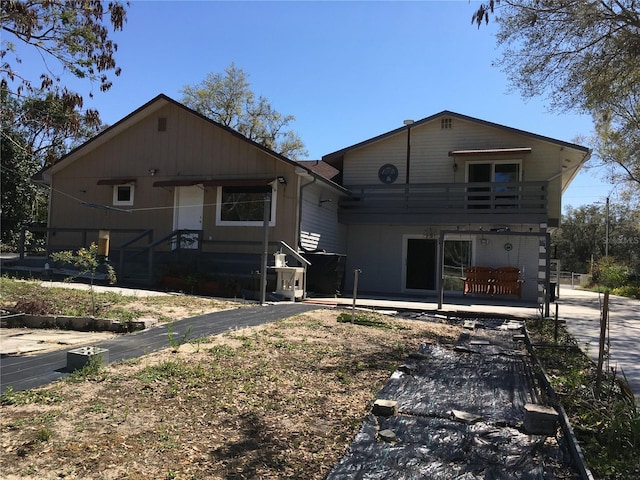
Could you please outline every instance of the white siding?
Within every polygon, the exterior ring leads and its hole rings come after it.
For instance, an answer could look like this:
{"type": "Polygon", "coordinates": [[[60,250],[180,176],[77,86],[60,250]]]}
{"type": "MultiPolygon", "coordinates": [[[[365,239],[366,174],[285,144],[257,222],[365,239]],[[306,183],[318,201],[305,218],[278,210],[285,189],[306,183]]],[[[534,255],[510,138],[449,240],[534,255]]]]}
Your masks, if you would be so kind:
{"type": "MultiPolygon", "coordinates": [[[[498,159],[484,156],[467,156],[455,158],[449,156],[449,152],[456,150],[531,147],[531,153],[510,158],[500,155],[499,160],[522,160],[522,182],[550,181],[548,195],[548,214],[551,219],[560,219],[562,180],[559,175],[567,165],[576,165],[585,153],[541,139],[506,129],[455,118],[450,129],[441,129],[440,117],[431,122],[410,128],[409,184],[430,183],[458,183],[465,182],[466,161],[490,160],[498,159]]],[[[360,185],[379,185],[378,172],[381,166],[390,163],[398,168],[398,178],[394,184],[405,184],[407,175],[407,147],[408,131],[404,130],[381,140],[347,152],[344,158],[343,184],[349,187],[360,185]]]]}
{"type": "Polygon", "coordinates": [[[379,184],[378,171],[382,165],[390,163],[395,165],[398,169],[399,173],[396,183],[403,183],[406,176],[406,135],[399,134],[351,152],[345,157],[343,173],[343,185],[356,185],[379,184]]]}
{"type": "Polygon", "coordinates": [[[345,254],[346,250],[346,227],[337,221],[337,213],[339,196],[336,191],[316,183],[302,188],[302,206],[300,232],[300,241],[303,247],[308,250],[324,250],[329,253],[345,254]]]}
{"type": "MultiPolygon", "coordinates": [[[[376,225],[350,225],[349,230],[349,249],[347,253],[345,284],[345,291],[353,291],[353,269],[360,269],[358,291],[363,292],[397,293],[403,290],[405,273],[404,242],[406,237],[439,239],[440,230],[452,230],[451,226],[398,226],[376,225]]],[[[499,235],[486,235],[486,244],[482,245],[480,235],[467,235],[466,230],[477,230],[481,228],[489,232],[491,225],[469,225],[460,230],[460,238],[469,239],[473,242],[473,253],[472,264],[492,267],[511,266],[519,268],[525,281],[523,288],[523,300],[535,301],[537,297],[538,241],[539,237],[533,236],[510,235],[509,232],[499,235]],[[507,251],[504,247],[505,243],[511,243],[512,249],[507,251]]],[[[529,232],[529,225],[521,225],[518,231],[529,232]]],[[[448,234],[446,240],[456,240],[456,234],[448,234]]],[[[531,232],[536,232],[535,226],[531,226],[531,232]]]]}

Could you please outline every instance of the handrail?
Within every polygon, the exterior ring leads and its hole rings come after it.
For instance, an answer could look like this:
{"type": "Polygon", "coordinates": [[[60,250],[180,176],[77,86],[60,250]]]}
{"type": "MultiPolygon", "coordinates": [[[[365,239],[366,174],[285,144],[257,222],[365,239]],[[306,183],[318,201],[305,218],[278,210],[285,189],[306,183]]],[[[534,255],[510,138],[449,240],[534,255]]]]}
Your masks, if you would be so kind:
{"type": "Polygon", "coordinates": [[[124,276],[125,266],[124,257],[125,259],[125,252],[128,247],[139,240],[147,236],[150,242],[153,240],[153,229],[147,229],[126,242],[122,244],[118,247],[119,253],[119,266],[118,271],[120,275],[124,276]]]}
{"type": "Polygon", "coordinates": [[[154,255],[155,247],[170,240],[175,239],[176,250],[180,250],[182,241],[181,240],[182,235],[190,235],[197,234],[197,251],[202,251],[203,231],[201,230],[179,229],[181,230],[175,230],[156,241],[150,244],[146,248],[148,251],[148,283],[152,284],[153,280],[154,260],[154,255]]]}
{"type": "Polygon", "coordinates": [[[346,186],[352,195],[339,199],[339,214],[345,219],[363,220],[363,215],[412,216],[446,216],[457,215],[471,218],[485,215],[490,212],[506,215],[520,214],[537,215],[546,215],[548,206],[548,182],[542,181],[530,182],[493,182],[408,184],[388,185],[352,185],[346,186]]]}
{"type": "MultiPolygon", "coordinates": [[[[82,234],[81,245],[83,247],[87,247],[87,237],[89,232],[98,232],[106,228],[82,228],[60,227],[32,226],[25,225],[21,227],[20,237],[18,251],[20,260],[24,260],[26,247],[26,232],[42,232],[47,234],[59,232],[62,233],[78,233],[82,234]]],[[[113,233],[124,233],[141,232],[145,229],[135,228],[137,229],[121,228],[109,228],[111,229],[106,229],[113,233]]],[[[48,257],[50,252],[48,240],[46,243],[46,254],[48,257]]]]}
{"type": "Polygon", "coordinates": [[[150,241],[152,241],[153,235],[153,229],[147,229],[142,232],[138,235],[124,243],[119,246],[118,249],[125,249],[130,245],[136,242],[142,238],[146,236],[150,236],[150,241]]]}

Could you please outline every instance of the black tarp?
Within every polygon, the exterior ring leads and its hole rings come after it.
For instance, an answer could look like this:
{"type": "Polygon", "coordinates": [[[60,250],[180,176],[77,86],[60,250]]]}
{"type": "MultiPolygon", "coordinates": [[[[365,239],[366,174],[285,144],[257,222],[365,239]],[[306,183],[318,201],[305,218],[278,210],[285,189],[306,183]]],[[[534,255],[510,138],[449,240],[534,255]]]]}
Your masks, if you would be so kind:
{"type": "Polygon", "coordinates": [[[484,319],[461,335],[456,345],[423,343],[393,374],[375,398],[397,401],[398,415],[388,417],[368,415],[346,454],[327,476],[327,480],[348,479],[486,479],[516,480],[541,479],[578,479],[560,431],[550,437],[527,434],[523,427],[526,403],[544,403],[545,399],[535,383],[527,350],[516,334],[523,332],[521,323],[499,319],[491,320],[484,319]]]}

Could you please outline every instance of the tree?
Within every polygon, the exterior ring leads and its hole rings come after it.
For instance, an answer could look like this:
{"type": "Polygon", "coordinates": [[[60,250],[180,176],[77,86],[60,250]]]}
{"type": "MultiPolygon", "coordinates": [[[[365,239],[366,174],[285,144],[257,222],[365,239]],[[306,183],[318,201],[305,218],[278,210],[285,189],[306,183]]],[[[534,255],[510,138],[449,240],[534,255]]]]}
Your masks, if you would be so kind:
{"type": "Polygon", "coordinates": [[[31,177],[65,153],[72,145],[80,143],[91,137],[96,131],[94,120],[78,112],[51,93],[44,96],[17,99],[8,95],[6,90],[0,90],[0,99],[5,107],[12,111],[12,118],[2,117],[0,128],[1,155],[0,159],[1,193],[1,212],[2,226],[1,239],[3,246],[15,246],[21,226],[34,222],[42,222],[46,220],[47,192],[31,182],[31,177]]]}
{"type": "MultiPolygon", "coordinates": [[[[101,91],[108,91],[112,84],[109,73],[120,74],[114,58],[117,46],[110,38],[109,26],[114,30],[121,30],[126,20],[126,7],[119,1],[111,1],[106,8],[101,0],[38,0],[2,0],[0,8],[0,27],[2,31],[2,41],[0,51],[1,88],[20,98],[34,96],[52,99],[64,106],[65,110],[81,110],[84,96],[63,86],[62,74],[70,74],[78,78],[89,80],[91,84],[98,83],[101,91]],[[17,43],[36,51],[43,60],[43,71],[39,77],[39,83],[34,79],[23,76],[17,67],[22,61],[16,49],[17,43]],[[62,69],[57,71],[56,65],[62,69]]],[[[99,115],[92,109],[84,115],[99,124],[99,115]]],[[[4,118],[12,119],[12,111],[3,104],[1,113],[4,118]]],[[[68,125],[80,129],[81,125],[73,122],[78,118],[73,116],[67,119],[68,125]]]]}
{"type": "Polygon", "coordinates": [[[250,139],[291,159],[296,159],[307,155],[303,142],[293,131],[285,129],[296,119],[291,115],[283,115],[276,111],[265,97],[260,96],[256,99],[255,95],[251,89],[245,72],[233,63],[222,73],[209,73],[203,81],[193,86],[185,85],[182,91],[183,95],[182,102],[189,107],[225,126],[232,128],[250,139]]]}
{"type": "MultiPolygon", "coordinates": [[[[56,252],[50,256],[53,261],[71,265],[78,269],[77,276],[88,275],[90,279],[90,287],[92,307],[92,315],[96,316],[96,306],[94,286],[94,280],[99,272],[97,270],[102,270],[105,278],[113,285],[117,279],[114,268],[107,261],[100,258],[98,245],[92,243],[88,249],[83,247],[76,252],[68,251],[56,252]]],[[[75,278],[71,276],[70,280],[75,278]]]]}
{"type": "Polygon", "coordinates": [[[2,156],[2,245],[14,243],[20,225],[26,222],[44,220],[42,206],[47,196],[30,183],[30,177],[66,152],[73,144],[87,138],[101,128],[98,112],[90,109],[83,112],[83,96],[65,86],[63,80],[64,73],[86,80],[92,85],[98,83],[101,91],[107,91],[112,85],[109,73],[120,74],[114,58],[117,46],[110,38],[110,30],[121,30],[126,20],[125,6],[119,0],[106,4],[97,0],[74,1],[48,0],[1,0],[0,5],[0,27],[2,35],[0,50],[0,105],[2,156]],[[37,52],[42,61],[42,73],[36,78],[29,78],[21,73],[19,67],[23,59],[17,50],[37,52]]]}
{"type": "Polygon", "coordinates": [[[507,74],[512,85],[519,89],[525,98],[547,95],[552,109],[577,111],[593,115],[596,124],[595,141],[595,156],[613,169],[610,176],[614,181],[623,181],[638,194],[640,189],[640,102],[640,11],[637,0],[492,0],[480,4],[471,21],[479,26],[488,22],[492,13],[499,26],[497,36],[498,44],[504,47],[498,63],[507,74]]]}
{"type": "Polygon", "coordinates": [[[0,159],[1,163],[0,177],[1,183],[1,189],[0,193],[1,199],[0,207],[2,228],[0,241],[4,247],[9,246],[14,247],[22,224],[31,221],[43,221],[46,217],[46,196],[37,186],[30,182],[30,177],[37,172],[37,165],[30,161],[30,157],[23,147],[26,142],[22,134],[10,126],[3,125],[2,130],[0,159]]]}
{"type": "Polygon", "coordinates": [[[626,186],[625,192],[630,196],[629,201],[638,203],[640,199],[638,192],[640,188],[640,110],[637,111],[638,116],[635,120],[621,121],[622,115],[610,115],[604,114],[595,119],[596,134],[591,139],[597,156],[601,161],[601,165],[605,167],[608,180],[613,184],[621,184],[626,186]]]}
{"type": "Polygon", "coordinates": [[[640,273],[640,209],[633,207],[626,203],[611,202],[608,213],[606,205],[602,204],[597,204],[573,208],[569,207],[563,217],[562,226],[553,234],[553,243],[556,249],[557,256],[561,261],[562,269],[577,272],[589,272],[593,261],[597,261],[604,258],[607,254],[636,273],[640,273]]]}

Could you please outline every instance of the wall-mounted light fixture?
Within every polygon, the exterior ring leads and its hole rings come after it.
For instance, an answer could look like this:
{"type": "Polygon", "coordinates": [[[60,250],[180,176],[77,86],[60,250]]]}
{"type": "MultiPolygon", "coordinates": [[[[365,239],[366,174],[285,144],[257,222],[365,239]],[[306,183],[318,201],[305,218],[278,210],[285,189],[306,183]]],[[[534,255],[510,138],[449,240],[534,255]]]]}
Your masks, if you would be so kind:
{"type": "Polygon", "coordinates": [[[278,176],[277,179],[278,183],[284,185],[288,184],[287,183],[286,178],[283,176],[278,176]]]}
{"type": "Polygon", "coordinates": [[[453,171],[456,172],[457,172],[458,168],[458,164],[454,162],[453,167],[453,171]]]}
{"type": "Polygon", "coordinates": [[[148,171],[151,176],[154,176],[157,172],[158,170],[154,168],[150,168],[148,171]]]}

